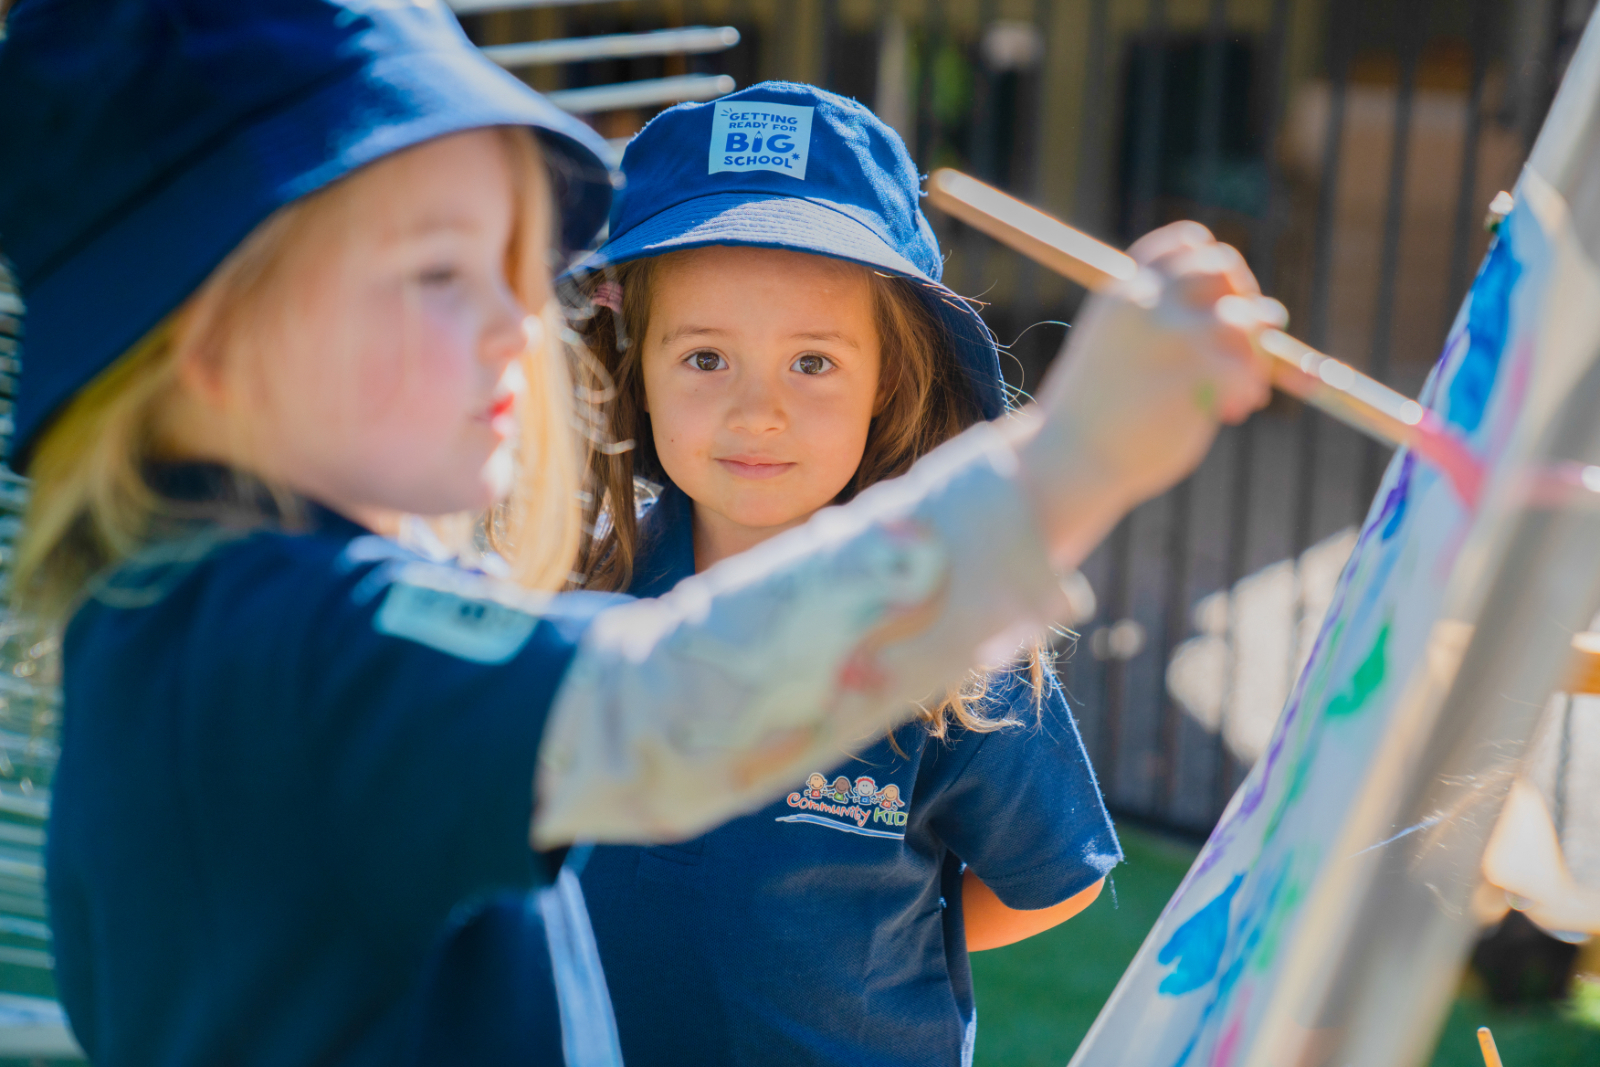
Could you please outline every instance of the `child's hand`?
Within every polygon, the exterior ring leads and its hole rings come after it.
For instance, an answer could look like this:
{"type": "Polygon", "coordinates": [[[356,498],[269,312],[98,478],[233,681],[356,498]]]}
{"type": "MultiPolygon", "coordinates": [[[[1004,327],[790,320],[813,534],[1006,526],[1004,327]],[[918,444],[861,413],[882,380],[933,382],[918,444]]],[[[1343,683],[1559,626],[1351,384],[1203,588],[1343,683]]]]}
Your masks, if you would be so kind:
{"type": "Polygon", "coordinates": [[[1053,558],[1060,567],[1076,565],[1128,509],[1172,486],[1199,465],[1221,422],[1237,423],[1267,402],[1270,388],[1265,361],[1253,351],[1252,340],[1262,329],[1284,324],[1283,306],[1263,297],[1241,255],[1194,222],[1178,222],[1149,234],[1129,250],[1142,267],[1134,278],[1092,298],[1071,333],[1058,365],[1047,378],[1036,403],[1025,409],[1016,432],[1032,439],[1018,443],[1025,481],[1034,492],[1053,558]]]}

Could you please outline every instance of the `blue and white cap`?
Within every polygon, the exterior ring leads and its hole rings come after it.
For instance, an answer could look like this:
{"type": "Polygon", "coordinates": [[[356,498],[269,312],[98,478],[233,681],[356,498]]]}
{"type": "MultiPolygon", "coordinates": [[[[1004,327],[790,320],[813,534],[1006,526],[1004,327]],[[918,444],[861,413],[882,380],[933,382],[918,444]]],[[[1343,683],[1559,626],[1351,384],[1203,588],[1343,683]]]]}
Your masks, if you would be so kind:
{"type": "Polygon", "coordinates": [[[901,138],[862,104],[809,85],[767,81],[709,103],[678,105],[657,116],[628,144],[621,164],[627,183],[612,204],[609,240],[578,269],[582,272],[695,247],[733,245],[788,249],[848,260],[916,281],[924,301],[946,330],[986,418],[998,417],[1006,407],[995,339],[973,306],[940,284],[943,263],[936,237],[920,208],[920,179],[901,138]]]}

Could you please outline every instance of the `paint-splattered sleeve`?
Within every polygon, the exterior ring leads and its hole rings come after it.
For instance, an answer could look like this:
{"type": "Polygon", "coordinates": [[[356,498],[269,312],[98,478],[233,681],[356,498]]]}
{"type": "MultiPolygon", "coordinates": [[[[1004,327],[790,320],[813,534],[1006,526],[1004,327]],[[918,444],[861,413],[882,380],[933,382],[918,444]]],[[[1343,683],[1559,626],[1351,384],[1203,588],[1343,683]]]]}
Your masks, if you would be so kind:
{"type": "Polygon", "coordinates": [[[687,838],[762,802],[806,768],[871,742],[911,713],[912,705],[980,662],[1005,660],[1021,633],[1071,616],[1071,599],[1051,570],[1032,512],[1015,479],[1016,457],[1002,435],[988,425],[975,428],[926,457],[906,477],[875,487],[845,507],[827,509],[805,525],[686,581],[660,600],[634,602],[602,613],[586,633],[555,700],[542,745],[536,788],[535,844],[547,848],[576,839],[645,841],[687,838]]]}

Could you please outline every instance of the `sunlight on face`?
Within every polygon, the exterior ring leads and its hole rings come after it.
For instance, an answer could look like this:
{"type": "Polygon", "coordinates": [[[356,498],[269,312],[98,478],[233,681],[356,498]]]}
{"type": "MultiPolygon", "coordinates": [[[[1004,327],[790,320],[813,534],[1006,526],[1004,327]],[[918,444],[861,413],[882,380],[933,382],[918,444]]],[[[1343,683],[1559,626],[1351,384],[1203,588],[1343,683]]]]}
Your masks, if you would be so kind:
{"type": "Polygon", "coordinates": [[[656,275],[642,359],[644,386],[657,451],[667,475],[695,502],[697,559],[702,567],[798,523],[832,501],[850,481],[861,459],[877,400],[880,358],[871,287],[865,268],[817,256],[770,249],[713,247],[684,254],[663,264],[656,275]]]}
{"type": "Polygon", "coordinates": [[[514,223],[510,168],[502,142],[493,130],[454,135],[396,154],[358,173],[330,194],[342,199],[326,233],[298,243],[287,252],[280,271],[287,289],[277,315],[253,333],[254,358],[239,360],[249,391],[253,465],[271,478],[353,516],[382,511],[432,515],[485,508],[506,490],[518,376],[513,361],[525,346],[524,317],[506,278],[506,257],[514,223]]]}

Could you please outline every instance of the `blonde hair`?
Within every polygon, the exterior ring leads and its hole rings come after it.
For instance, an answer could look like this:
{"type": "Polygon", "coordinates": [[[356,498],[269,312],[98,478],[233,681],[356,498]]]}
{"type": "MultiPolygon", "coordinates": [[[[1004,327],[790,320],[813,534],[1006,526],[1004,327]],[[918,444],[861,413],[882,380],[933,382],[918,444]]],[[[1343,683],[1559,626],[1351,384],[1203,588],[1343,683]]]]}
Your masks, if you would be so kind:
{"type": "MultiPolygon", "coordinates": [[[[641,548],[638,515],[639,477],[660,477],[644,394],[641,342],[648,329],[652,289],[658,272],[689,251],[631,261],[585,281],[579,294],[578,321],[593,388],[605,401],[600,440],[611,444],[590,451],[590,496],[585,513],[585,539],[578,559],[584,588],[606,591],[626,590],[641,548]],[[620,315],[595,306],[589,298],[601,283],[616,282],[623,296],[620,315]]],[[[842,503],[874,483],[905,473],[918,458],[983,418],[977,400],[944,331],[909,279],[883,274],[858,266],[870,287],[881,352],[878,413],[873,417],[857,471],[835,502],[842,503]]],[[[923,708],[921,718],[932,737],[943,738],[953,723],[970,731],[989,732],[1017,722],[1013,718],[991,718],[980,708],[992,677],[988,672],[974,671],[936,706],[923,708]]],[[[1046,684],[1042,642],[1032,643],[1018,671],[1026,671],[1037,705],[1046,684]]]]}
{"type": "MultiPolygon", "coordinates": [[[[326,223],[344,208],[352,185],[346,180],[284,207],[258,226],[184,303],[69,401],[36,443],[30,465],[31,499],[13,570],[12,597],[19,609],[50,625],[65,621],[94,578],[199,518],[245,527],[276,521],[292,525],[296,509],[291,495],[236,471],[239,491],[206,512],[164,498],[149,482],[150,463],[171,457],[160,439],[161,419],[173,400],[180,354],[199,337],[227,331],[252,307],[292,244],[327,230],[326,223]],[[263,508],[263,489],[275,505],[263,508]]],[[[494,510],[491,535],[521,550],[512,559],[515,578],[531,588],[556,589],[568,581],[580,539],[579,487],[586,458],[572,431],[572,389],[562,347],[547,324],[543,345],[528,347],[520,357],[527,386],[520,417],[513,496],[494,510]]],[[[511,169],[515,222],[506,265],[508,279],[525,308],[542,311],[548,325],[555,317],[548,302],[552,213],[547,174],[531,132],[520,128],[500,128],[511,169]]]]}

